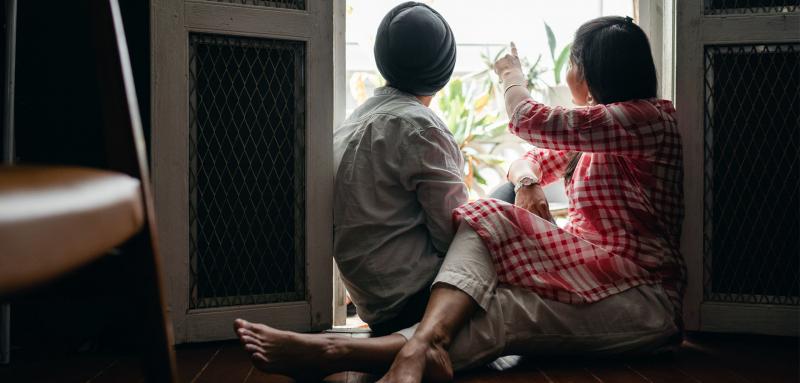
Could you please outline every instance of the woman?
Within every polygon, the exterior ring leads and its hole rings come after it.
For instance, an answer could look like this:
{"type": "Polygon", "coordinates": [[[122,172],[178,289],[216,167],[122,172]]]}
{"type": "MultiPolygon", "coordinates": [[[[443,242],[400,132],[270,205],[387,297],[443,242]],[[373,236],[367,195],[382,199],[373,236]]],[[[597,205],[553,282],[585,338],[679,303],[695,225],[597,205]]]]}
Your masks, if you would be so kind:
{"type": "Polygon", "coordinates": [[[247,348],[257,365],[275,370],[293,360],[286,355],[289,348],[313,354],[323,374],[334,371],[326,366],[336,359],[340,368],[379,371],[394,359],[383,381],[419,382],[451,379],[453,371],[483,364],[505,354],[547,354],[613,355],[648,352],[664,346],[680,334],[680,311],[685,272],[678,244],[683,213],[681,147],[671,102],[656,99],[656,74],[646,34],[628,18],[605,17],[589,21],[578,29],[571,52],[567,81],[575,103],[582,107],[575,109],[551,108],[533,101],[524,86],[525,80],[515,48],[494,66],[506,86],[505,98],[511,132],[538,147],[513,164],[508,175],[516,190],[515,205],[494,199],[479,200],[460,207],[454,213],[459,229],[431,289],[431,297],[420,325],[386,337],[346,341],[287,333],[241,321],[235,326],[247,348]],[[569,225],[563,231],[551,223],[541,186],[564,178],[570,200],[569,225]]]}

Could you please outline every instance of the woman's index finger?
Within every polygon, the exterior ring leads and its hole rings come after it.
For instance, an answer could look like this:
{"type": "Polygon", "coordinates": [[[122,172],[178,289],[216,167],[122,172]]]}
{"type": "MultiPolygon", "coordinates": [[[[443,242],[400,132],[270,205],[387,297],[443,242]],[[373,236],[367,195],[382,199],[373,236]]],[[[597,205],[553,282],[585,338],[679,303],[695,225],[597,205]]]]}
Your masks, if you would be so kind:
{"type": "Polygon", "coordinates": [[[516,57],[518,57],[518,53],[517,48],[514,42],[512,41],[510,44],[511,50],[511,54],[516,57]]]}

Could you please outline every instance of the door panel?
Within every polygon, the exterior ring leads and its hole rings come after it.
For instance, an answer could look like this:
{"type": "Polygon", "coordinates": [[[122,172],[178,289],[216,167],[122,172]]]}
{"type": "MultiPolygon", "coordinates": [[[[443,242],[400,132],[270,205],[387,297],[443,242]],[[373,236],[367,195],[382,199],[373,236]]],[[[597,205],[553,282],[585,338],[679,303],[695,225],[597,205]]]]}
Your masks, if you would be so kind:
{"type": "Polygon", "coordinates": [[[689,0],[677,2],[676,103],[684,143],[686,216],[682,244],[689,272],[689,284],[684,306],[685,322],[689,330],[749,332],[797,336],[800,326],[800,147],[800,13],[798,0],[689,0]]]}
{"type": "Polygon", "coordinates": [[[190,278],[190,309],[304,300],[304,251],[305,223],[304,218],[305,184],[303,176],[305,168],[303,138],[305,134],[305,46],[303,42],[201,33],[189,33],[189,106],[190,278]]]}
{"type": "Polygon", "coordinates": [[[800,99],[797,91],[800,83],[800,44],[739,44],[735,45],[707,45],[704,49],[705,85],[704,94],[705,123],[704,240],[704,301],[758,304],[795,305],[800,304],[800,197],[800,117],[800,99]]]}
{"type": "Polygon", "coordinates": [[[153,132],[153,175],[161,238],[169,284],[169,304],[178,343],[233,338],[232,319],[239,317],[297,331],[325,330],[331,325],[332,176],[333,78],[333,12],[330,0],[243,1],[215,2],[208,1],[154,0],[152,4],[153,132]]]}

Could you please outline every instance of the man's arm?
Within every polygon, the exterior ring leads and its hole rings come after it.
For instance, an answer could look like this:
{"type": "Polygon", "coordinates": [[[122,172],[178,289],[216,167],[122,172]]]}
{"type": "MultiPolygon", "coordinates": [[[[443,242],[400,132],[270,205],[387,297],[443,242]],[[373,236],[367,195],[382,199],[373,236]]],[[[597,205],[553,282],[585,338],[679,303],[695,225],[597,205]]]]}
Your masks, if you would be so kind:
{"type": "Polygon", "coordinates": [[[437,128],[430,128],[414,134],[409,143],[408,150],[409,157],[407,161],[414,161],[416,165],[414,171],[408,176],[409,186],[416,191],[418,201],[426,216],[426,225],[433,241],[435,248],[442,253],[446,252],[455,233],[452,221],[452,211],[459,206],[467,202],[468,198],[466,186],[463,181],[463,159],[460,151],[451,135],[437,128]]]}

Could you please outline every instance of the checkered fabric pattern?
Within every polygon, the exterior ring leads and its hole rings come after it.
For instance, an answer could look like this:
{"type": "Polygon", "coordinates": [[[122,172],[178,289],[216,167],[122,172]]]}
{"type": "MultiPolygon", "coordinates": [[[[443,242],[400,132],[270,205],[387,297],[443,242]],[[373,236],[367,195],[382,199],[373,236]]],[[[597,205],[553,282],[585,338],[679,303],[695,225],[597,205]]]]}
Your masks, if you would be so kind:
{"type": "Polygon", "coordinates": [[[528,100],[517,107],[509,125],[511,132],[537,147],[524,157],[542,170],[542,184],[561,179],[573,152],[584,152],[566,189],[570,200],[568,225],[563,229],[525,210],[495,199],[482,199],[463,205],[454,211],[455,223],[466,222],[480,235],[491,254],[501,283],[526,286],[544,297],[568,303],[590,303],[642,284],[662,284],[674,305],[679,318],[685,275],[685,268],[679,245],[683,213],[682,174],[682,150],[672,104],[666,100],[650,99],[573,109],[553,108],[528,100]]]}

